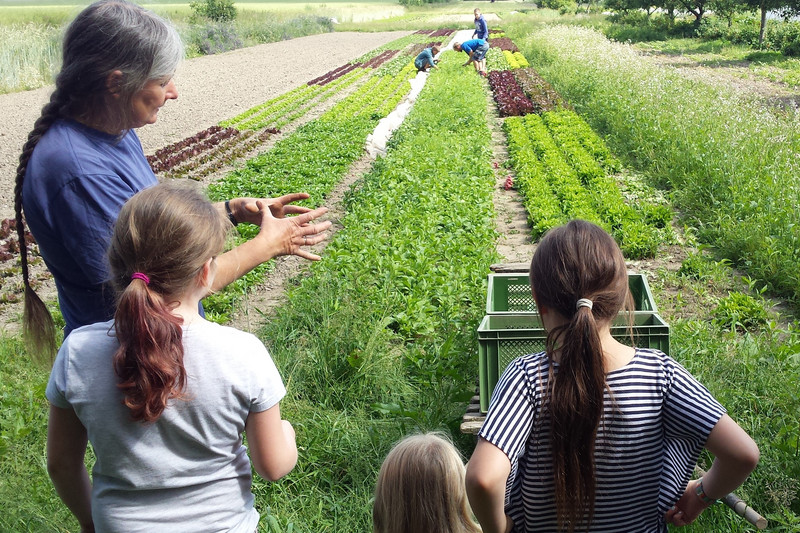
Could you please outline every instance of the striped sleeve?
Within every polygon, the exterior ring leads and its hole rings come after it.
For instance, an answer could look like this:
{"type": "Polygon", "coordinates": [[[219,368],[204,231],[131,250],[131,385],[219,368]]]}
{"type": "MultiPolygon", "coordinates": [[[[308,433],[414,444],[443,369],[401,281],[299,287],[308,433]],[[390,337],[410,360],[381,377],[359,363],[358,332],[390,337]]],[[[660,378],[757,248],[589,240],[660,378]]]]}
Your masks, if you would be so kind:
{"type": "Polygon", "coordinates": [[[665,441],[664,448],[665,461],[662,476],[662,486],[660,506],[664,513],[679,498],[692,475],[693,469],[708,438],[715,425],[726,412],[724,408],[711,394],[706,387],[701,384],[682,366],[672,359],[668,359],[667,372],[667,388],[662,412],[665,441]]]}
{"type": "Polygon", "coordinates": [[[544,353],[521,357],[511,362],[499,380],[492,395],[486,419],[479,432],[479,436],[494,445],[506,454],[511,464],[511,470],[508,481],[507,493],[515,480],[520,456],[525,450],[536,414],[539,410],[539,402],[536,391],[538,377],[544,353]]]}

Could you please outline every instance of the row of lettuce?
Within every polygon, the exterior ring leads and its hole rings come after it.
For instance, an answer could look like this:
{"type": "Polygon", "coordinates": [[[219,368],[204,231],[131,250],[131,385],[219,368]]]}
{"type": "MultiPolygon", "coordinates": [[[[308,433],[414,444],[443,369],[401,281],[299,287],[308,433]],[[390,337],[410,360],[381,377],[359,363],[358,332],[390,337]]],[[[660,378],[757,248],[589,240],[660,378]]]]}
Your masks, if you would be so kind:
{"type": "Polygon", "coordinates": [[[671,229],[672,211],[670,205],[649,200],[632,205],[627,202],[617,183],[617,175],[621,169],[621,162],[612,155],[603,141],[580,116],[575,113],[566,102],[528,63],[511,38],[490,39],[492,46],[487,60],[489,85],[501,117],[507,117],[504,122],[512,168],[516,176],[515,186],[522,193],[534,239],[549,229],[574,218],[580,218],[600,224],[615,237],[628,259],[654,258],[660,244],[674,240],[671,229]]]}

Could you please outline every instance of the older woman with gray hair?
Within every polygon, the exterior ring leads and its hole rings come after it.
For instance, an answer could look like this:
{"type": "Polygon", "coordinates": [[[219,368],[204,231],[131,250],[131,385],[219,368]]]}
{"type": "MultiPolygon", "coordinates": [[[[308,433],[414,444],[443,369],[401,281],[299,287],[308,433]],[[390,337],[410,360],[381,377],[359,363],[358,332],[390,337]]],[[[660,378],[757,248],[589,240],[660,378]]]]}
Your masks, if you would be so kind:
{"type": "MultiPolygon", "coordinates": [[[[53,356],[55,330],[51,316],[30,285],[24,224],[28,225],[39,246],[40,252],[56,283],[61,312],[66,323],[64,336],[77,327],[110,319],[113,315],[114,295],[109,286],[106,253],[112,227],[123,204],[137,192],[158,183],[134,129],[156,122],[160,107],[179,96],[173,77],[184,56],[183,45],[175,29],[161,17],[127,0],[101,0],[85,8],[68,26],[63,40],[63,61],[53,92],[24,144],[16,176],[15,207],[25,294],[24,330],[35,356],[53,356]]],[[[215,206],[233,223],[246,222],[261,225],[257,236],[219,257],[217,279],[211,289],[216,291],[274,256],[292,254],[316,261],[320,257],[301,247],[321,242],[330,223],[310,224],[327,211],[324,207],[315,210],[290,204],[309,196],[303,192],[272,199],[236,198],[215,206]]]]}

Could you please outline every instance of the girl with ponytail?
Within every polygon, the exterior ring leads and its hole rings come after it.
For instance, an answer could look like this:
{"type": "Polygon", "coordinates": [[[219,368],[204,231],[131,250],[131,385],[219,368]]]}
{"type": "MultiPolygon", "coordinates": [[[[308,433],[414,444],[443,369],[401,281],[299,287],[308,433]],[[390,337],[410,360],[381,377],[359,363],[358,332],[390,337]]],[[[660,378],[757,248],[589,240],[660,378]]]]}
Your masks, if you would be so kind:
{"type": "Polygon", "coordinates": [[[48,428],[47,465],[56,490],[86,532],[223,531],[253,533],[259,520],[251,490],[251,464],[241,436],[246,433],[255,472],[272,481],[291,471],[298,457],[292,425],[280,417],[279,402],[286,392],[280,376],[264,345],[250,334],[208,322],[198,313],[198,302],[213,284],[218,269],[216,259],[223,247],[228,223],[212,205],[186,184],[173,182],[144,189],[123,206],[113,231],[108,257],[113,284],[118,295],[114,320],[77,328],[63,343],[55,362],[45,394],[51,404],[48,428]],[[91,482],[84,464],[87,441],[91,443],[96,457],[91,482]]]}
{"type": "Polygon", "coordinates": [[[760,454],[753,440],[726,414],[724,408],[681,365],[660,351],[626,346],[610,336],[610,324],[629,303],[628,279],[624,258],[615,241],[599,226],[577,219],[549,231],[538,245],[529,268],[532,292],[548,335],[545,352],[523,356],[511,362],[496,385],[478,443],[467,468],[468,497],[484,532],[667,532],[667,522],[680,526],[693,522],[708,505],[741,485],[756,465],[760,454]],[[716,456],[712,467],[702,479],[689,480],[703,447],[716,456]]]}
{"type": "MultiPolygon", "coordinates": [[[[32,355],[51,359],[55,347],[55,332],[50,314],[29,284],[27,249],[24,232],[27,223],[39,246],[39,250],[56,283],[60,308],[66,324],[64,336],[77,327],[111,318],[114,309],[113,292],[109,286],[105,255],[112,226],[122,204],[137,192],[158,183],[134,129],[156,122],[160,107],[179,96],[173,77],[183,57],[183,45],[175,29],[161,17],[127,0],[100,0],[81,11],[68,27],[64,36],[62,67],[56,78],[55,89],[22,149],[15,183],[15,209],[25,296],[23,328],[32,355]]],[[[246,222],[262,226],[257,237],[220,256],[214,289],[221,288],[276,255],[295,254],[314,261],[320,257],[300,247],[323,241],[322,233],[331,223],[308,224],[327,210],[289,205],[309,195],[297,193],[259,202],[270,209],[260,209],[255,198],[236,198],[214,206],[233,223],[246,222]],[[299,216],[284,219],[286,213],[299,216]]]]}

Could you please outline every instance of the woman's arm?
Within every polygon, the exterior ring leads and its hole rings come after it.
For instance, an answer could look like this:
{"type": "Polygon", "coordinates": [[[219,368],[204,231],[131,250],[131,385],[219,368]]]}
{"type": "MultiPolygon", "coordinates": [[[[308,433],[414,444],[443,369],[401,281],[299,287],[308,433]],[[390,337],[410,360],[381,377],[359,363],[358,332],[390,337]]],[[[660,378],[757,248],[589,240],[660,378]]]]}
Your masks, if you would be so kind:
{"type": "Polygon", "coordinates": [[[268,480],[275,481],[287,474],[293,469],[296,464],[298,456],[295,438],[295,431],[289,422],[281,419],[279,405],[276,405],[271,408],[261,412],[253,412],[249,414],[245,427],[250,455],[254,468],[259,475],[268,480]]]}
{"type": "Polygon", "coordinates": [[[287,198],[306,196],[304,192],[271,200],[237,199],[231,202],[231,208],[237,220],[257,223],[261,228],[256,237],[219,256],[217,260],[217,270],[211,290],[219,290],[245,274],[260,264],[280,255],[296,255],[311,260],[320,260],[319,256],[302,248],[302,246],[311,246],[323,241],[327,237],[323,234],[331,225],[330,220],[315,224],[310,223],[327,212],[327,208],[323,207],[313,210],[298,206],[289,206],[287,198]],[[301,213],[291,217],[284,217],[283,214],[301,213]]]}
{"type": "MultiPolygon", "coordinates": [[[[757,465],[760,455],[757,445],[747,433],[727,415],[723,415],[711,431],[705,446],[715,457],[711,468],[702,478],[702,490],[708,498],[715,499],[723,498],[742,484],[757,465]]],[[[666,521],[678,526],[689,525],[712,503],[703,501],[697,492],[698,480],[692,480],[675,506],[666,513],[666,521]]]]}
{"type": "Polygon", "coordinates": [[[484,533],[504,533],[509,532],[513,524],[504,512],[505,487],[511,468],[511,464],[504,452],[484,439],[480,437],[478,443],[467,465],[466,476],[466,486],[468,498],[473,511],[481,526],[484,533]]]}
{"type": "Polygon", "coordinates": [[[82,533],[93,533],[94,529],[91,511],[91,485],[84,461],[88,439],[86,430],[72,409],[59,408],[51,405],[49,414],[47,444],[47,469],[57,493],[79,522],[82,533]]]}

